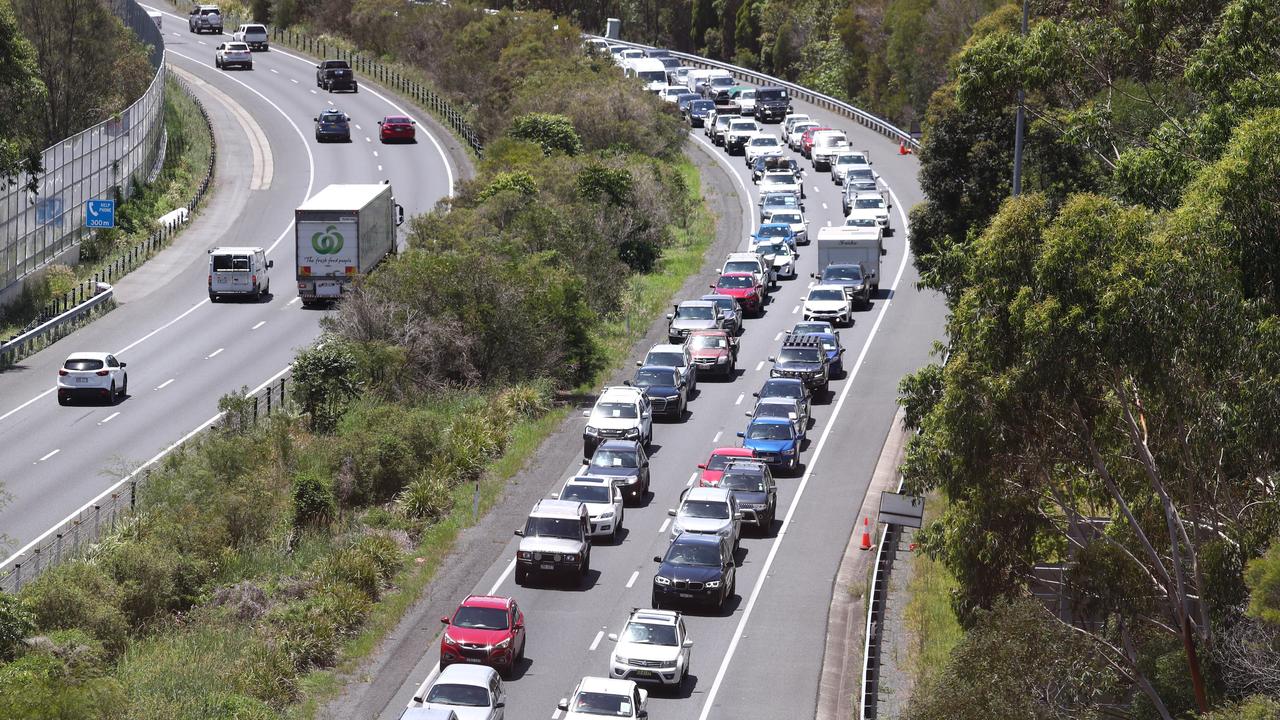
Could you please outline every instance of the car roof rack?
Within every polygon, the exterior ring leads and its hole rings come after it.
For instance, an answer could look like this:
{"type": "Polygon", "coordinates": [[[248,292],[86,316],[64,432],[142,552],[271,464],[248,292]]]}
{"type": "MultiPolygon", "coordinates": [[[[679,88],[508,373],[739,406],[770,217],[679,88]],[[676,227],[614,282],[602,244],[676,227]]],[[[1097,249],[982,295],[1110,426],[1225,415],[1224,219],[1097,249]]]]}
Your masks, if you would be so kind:
{"type": "Polygon", "coordinates": [[[784,347],[812,347],[821,349],[822,345],[822,340],[818,336],[811,334],[797,334],[788,332],[784,337],[782,343],[784,347]]]}

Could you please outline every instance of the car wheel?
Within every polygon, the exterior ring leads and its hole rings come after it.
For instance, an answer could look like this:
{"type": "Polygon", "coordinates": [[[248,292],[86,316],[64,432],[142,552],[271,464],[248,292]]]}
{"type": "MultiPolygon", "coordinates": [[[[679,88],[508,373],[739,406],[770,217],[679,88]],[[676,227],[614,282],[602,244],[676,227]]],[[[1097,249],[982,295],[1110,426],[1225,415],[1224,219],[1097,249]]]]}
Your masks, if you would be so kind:
{"type": "Polygon", "coordinates": [[[610,544],[615,545],[619,545],[621,541],[620,537],[621,525],[621,516],[619,516],[619,521],[614,526],[613,531],[610,537],[610,544]]]}
{"type": "Polygon", "coordinates": [[[585,581],[589,575],[590,569],[590,553],[587,551],[581,566],[579,576],[580,581],[586,582],[585,581]]]}
{"type": "Polygon", "coordinates": [[[109,404],[114,405],[118,402],[117,390],[114,382],[111,383],[109,394],[109,404]]]}
{"type": "Polygon", "coordinates": [[[527,643],[527,639],[522,639],[519,650],[515,658],[515,663],[522,663],[525,659],[525,648],[527,643]]]}
{"type": "Polygon", "coordinates": [[[59,405],[63,406],[67,406],[69,403],[69,399],[65,397],[59,396],[58,401],[59,405]]]}
{"type": "Polygon", "coordinates": [[[662,609],[662,605],[656,593],[652,593],[650,606],[654,609],[658,610],[662,609]]]}
{"type": "Polygon", "coordinates": [[[122,398],[128,398],[128,385],[127,374],[126,376],[123,385],[122,385],[120,394],[122,398]]]}

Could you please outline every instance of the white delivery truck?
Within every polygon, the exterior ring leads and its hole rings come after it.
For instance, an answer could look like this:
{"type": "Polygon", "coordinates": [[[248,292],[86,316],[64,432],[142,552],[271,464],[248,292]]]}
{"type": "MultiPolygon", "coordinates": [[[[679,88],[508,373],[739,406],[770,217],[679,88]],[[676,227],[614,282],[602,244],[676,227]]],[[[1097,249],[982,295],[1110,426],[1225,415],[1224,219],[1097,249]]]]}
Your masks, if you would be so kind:
{"type": "Polygon", "coordinates": [[[295,210],[296,258],[296,274],[299,292],[303,305],[308,307],[336,299],[357,276],[369,273],[383,258],[397,251],[397,226],[403,222],[403,209],[396,203],[389,183],[378,184],[332,184],[321,190],[295,210]]]}
{"type": "Polygon", "coordinates": [[[880,275],[881,244],[879,227],[872,229],[848,226],[832,226],[820,228],[817,237],[818,268],[820,272],[814,275],[827,283],[828,267],[857,264],[862,266],[862,271],[870,282],[872,293],[878,292],[880,275]]]}
{"type": "Polygon", "coordinates": [[[624,73],[626,77],[637,78],[646,83],[646,88],[651,92],[656,92],[667,85],[667,78],[666,67],[659,59],[643,57],[624,61],[624,73]]]}

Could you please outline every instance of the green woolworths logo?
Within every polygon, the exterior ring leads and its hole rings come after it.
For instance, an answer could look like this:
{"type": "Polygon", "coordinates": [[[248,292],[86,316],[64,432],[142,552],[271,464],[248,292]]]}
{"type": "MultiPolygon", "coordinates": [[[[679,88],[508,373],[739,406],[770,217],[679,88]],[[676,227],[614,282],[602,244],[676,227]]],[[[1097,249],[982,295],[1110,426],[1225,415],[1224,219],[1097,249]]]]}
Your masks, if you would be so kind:
{"type": "Polygon", "coordinates": [[[315,251],[323,255],[329,255],[337,253],[343,248],[344,240],[343,235],[338,232],[335,225],[329,225],[324,232],[318,232],[314,234],[311,239],[311,243],[315,251]]]}

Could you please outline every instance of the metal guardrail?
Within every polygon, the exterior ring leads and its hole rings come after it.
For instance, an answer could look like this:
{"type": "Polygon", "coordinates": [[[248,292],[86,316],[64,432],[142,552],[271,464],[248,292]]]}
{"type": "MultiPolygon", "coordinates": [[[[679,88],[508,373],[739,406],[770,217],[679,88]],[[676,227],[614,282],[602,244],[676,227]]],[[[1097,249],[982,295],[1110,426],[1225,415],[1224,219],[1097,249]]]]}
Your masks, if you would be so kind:
{"type": "Polygon", "coordinates": [[[242,430],[287,407],[287,384],[290,368],[286,368],[246,396],[244,401],[234,413],[220,412],[160,452],[0,563],[0,592],[16,593],[46,570],[62,562],[85,555],[102,538],[110,533],[136,509],[139,489],[147,480],[160,461],[192,439],[211,429],[242,430]]]}
{"type": "Polygon", "coordinates": [[[135,0],[113,0],[108,5],[150,50],[149,56],[156,73],[147,90],[123,112],[45,149],[41,154],[43,171],[37,193],[26,191],[27,176],[19,177],[11,188],[0,183],[0,289],[7,288],[75,246],[92,231],[83,227],[83,206],[88,199],[126,199],[132,195],[134,182],[146,179],[160,156],[163,141],[164,47],[163,35],[135,0]]]}
{"type": "MultiPolygon", "coordinates": [[[[867,617],[858,720],[872,720],[877,717],[879,693],[879,680],[883,622],[887,607],[889,577],[895,558],[902,527],[895,524],[886,524],[877,550],[871,583],[871,591],[867,605],[867,617]]],[[[901,492],[905,482],[900,479],[896,492],[901,492]]]]}
{"type": "MultiPolygon", "coordinates": [[[[483,145],[478,135],[462,113],[456,110],[444,97],[421,82],[394,68],[359,52],[333,45],[304,33],[288,28],[273,27],[269,30],[272,40],[322,59],[347,60],[355,71],[409,98],[447,124],[467,145],[479,157],[483,155],[483,145]]],[[[249,21],[228,13],[226,25],[228,34],[249,21]]]]}
{"type": "MultiPolygon", "coordinates": [[[[203,200],[212,182],[217,150],[210,119],[203,105],[180,78],[164,71],[157,78],[170,77],[196,105],[209,131],[210,139],[210,153],[203,177],[185,208],[186,213],[179,213],[175,219],[162,223],[145,239],[117,256],[95,273],[93,279],[81,283],[61,297],[53,299],[27,328],[8,340],[0,343],[0,368],[16,362],[61,337],[60,332],[73,327],[77,322],[104,302],[100,295],[103,287],[109,289],[116,280],[134,269],[168,244],[174,235],[191,220],[194,211],[203,200]]],[[[162,148],[161,157],[166,153],[162,148]]]]}
{"type": "MultiPolygon", "coordinates": [[[[793,97],[844,116],[887,137],[903,143],[914,151],[920,149],[920,143],[908,132],[901,129],[884,119],[831,96],[809,90],[799,85],[762,73],[730,64],[672,50],[671,55],[692,67],[706,69],[719,69],[728,71],[736,78],[753,84],[785,87],[793,97]]],[[[587,37],[604,40],[609,43],[642,49],[654,49],[652,46],[593,35],[587,37]]]]}

